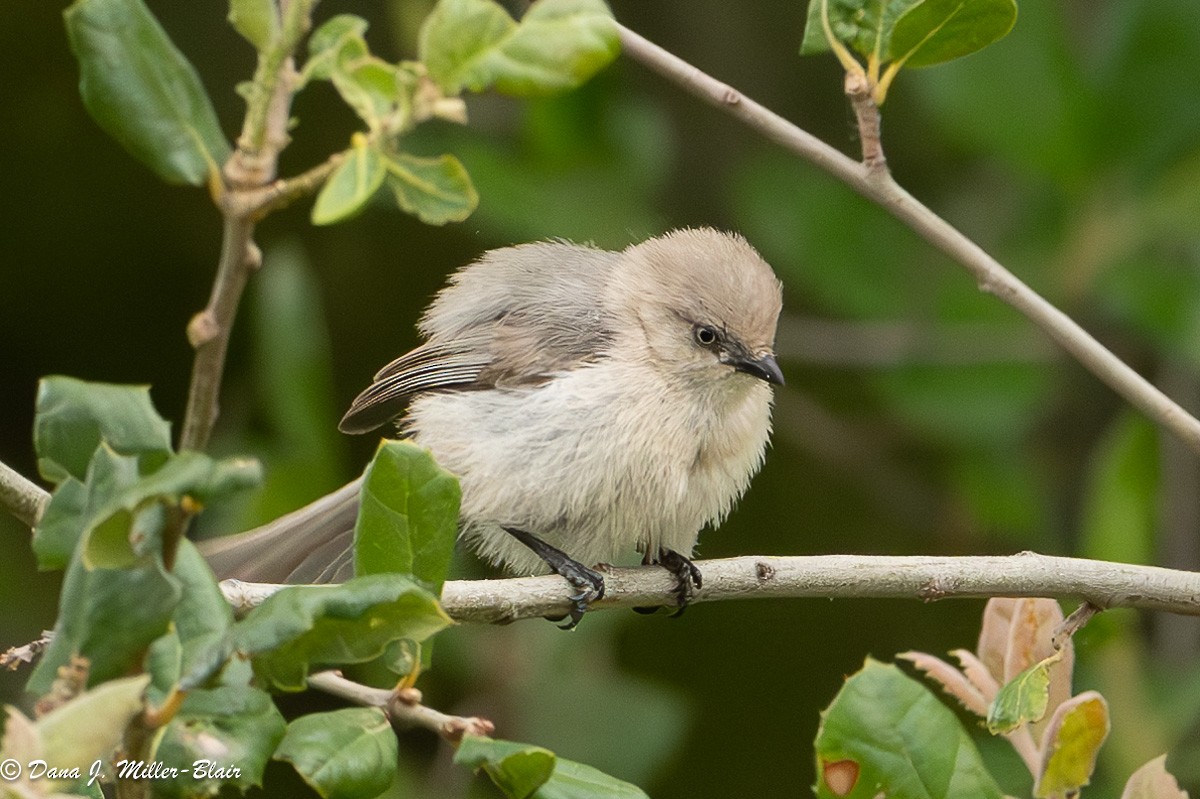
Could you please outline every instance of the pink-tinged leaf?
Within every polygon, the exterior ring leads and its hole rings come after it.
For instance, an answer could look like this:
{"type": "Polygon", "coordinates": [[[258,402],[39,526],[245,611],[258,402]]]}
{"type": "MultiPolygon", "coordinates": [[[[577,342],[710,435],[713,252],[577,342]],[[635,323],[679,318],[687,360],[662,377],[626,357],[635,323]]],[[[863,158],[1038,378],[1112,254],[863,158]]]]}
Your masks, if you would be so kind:
{"type": "Polygon", "coordinates": [[[986,716],[988,702],[979,690],[970,682],[965,674],[939,658],[922,652],[910,651],[895,656],[909,661],[927,676],[940,684],[945,691],[957,700],[963,707],[979,716],[986,716]]]}
{"type": "Polygon", "coordinates": [[[1097,755],[1110,730],[1107,701],[1096,691],[1087,691],[1061,704],[1055,712],[1045,730],[1042,742],[1042,765],[1035,785],[1034,796],[1038,799],[1066,799],[1078,793],[1079,789],[1088,784],[1095,765],[1097,755]]]}
{"type": "Polygon", "coordinates": [[[1130,776],[1120,799],[1188,799],[1188,793],[1180,788],[1175,778],[1165,769],[1165,754],[1146,763],[1130,776]]]}
{"type": "Polygon", "coordinates": [[[1011,677],[1005,675],[1005,660],[1013,614],[1019,600],[1011,598],[997,597],[989,600],[984,610],[976,653],[979,659],[998,684],[1006,683],[1011,677]]]}
{"type": "Polygon", "coordinates": [[[1054,631],[1065,619],[1056,600],[1027,598],[1019,600],[1013,610],[1004,660],[1003,682],[1007,682],[1033,664],[1043,660],[1055,652],[1050,640],[1054,631]]]}
{"type": "Polygon", "coordinates": [[[979,691],[986,703],[992,703],[1001,686],[988,670],[985,664],[973,653],[964,649],[958,649],[950,652],[959,660],[961,670],[974,687],[979,691]]]}

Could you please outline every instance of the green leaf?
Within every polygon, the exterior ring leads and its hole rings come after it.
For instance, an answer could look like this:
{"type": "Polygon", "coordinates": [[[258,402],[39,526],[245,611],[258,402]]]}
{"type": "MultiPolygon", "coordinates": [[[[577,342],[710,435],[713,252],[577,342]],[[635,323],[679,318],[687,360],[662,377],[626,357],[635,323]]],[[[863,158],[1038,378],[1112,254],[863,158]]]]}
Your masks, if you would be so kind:
{"type": "Polygon", "coordinates": [[[383,654],[391,642],[402,639],[423,640],[452,623],[433,595],[407,577],[399,575],[369,575],[335,586],[293,586],[275,593],[234,627],[233,641],[236,651],[251,657],[258,680],[282,690],[304,690],[308,672],[337,665],[366,662],[383,654]]]}
{"type": "Polygon", "coordinates": [[[203,184],[229,155],[229,146],[220,129],[214,109],[193,66],[176,47],[141,0],[76,0],[64,13],[71,47],[81,67],[80,89],[85,106],[99,125],[131,154],[169,183],[203,184]]]}
{"type": "Polygon", "coordinates": [[[429,585],[438,595],[446,577],[455,545],[461,492],[456,477],[440,467],[428,451],[408,441],[388,441],[381,446],[365,472],[358,518],[355,529],[355,573],[359,575],[392,572],[412,575],[429,585]]]}
{"type": "Polygon", "coordinates": [[[896,668],[868,658],[862,670],[850,677],[823,715],[815,743],[818,779],[816,793],[819,798],[842,797],[869,799],[881,793],[899,799],[955,799],[968,796],[983,799],[1000,799],[1001,791],[987,771],[976,748],[953,712],[943,705],[928,689],[896,668]]]}
{"type": "Polygon", "coordinates": [[[53,639],[31,677],[27,690],[39,695],[48,692],[59,667],[67,663],[72,654],[82,655],[90,661],[89,685],[95,685],[140,669],[149,645],[167,631],[170,620],[181,595],[181,580],[165,570],[157,558],[144,558],[132,569],[86,569],[78,552],[69,567],[64,580],[53,639]]]}
{"type": "Polygon", "coordinates": [[[79,695],[42,717],[36,724],[41,741],[46,762],[56,768],[69,769],[78,768],[81,774],[87,774],[95,760],[106,758],[121,743],[125,729],[131,719],[143,710],[143,694],[150,680],[147,674],[108,681],[79,695]]]}
{"type": "Polygon", "coordinates": [[[461,741],[453,762],[475,769],[482,769],[510,799],[637,799],[644,799],[647,795],[636,786],[615,778],[586,765],[556,757],[552,752],[532,745],[469,735],[461,741]]]}
{"type": "Polygon", "coordinates": [[[454,156],[446,154],[436,158],[424,158],[396,152],[386,158],[387,181],[401,210],[416,216],[427,224],[438,225],[466,219],[478,205],[478,194],[465,168],[454,156]]]}
{"type": "Polygon", "coordinates": [[[186,451],[173,456],[159,469],[117,492],[89,497],[102,508],[94,513],[84,534],[83,557],[87,567],[125,568],[134,564],[138,558],[160,552],[162,529],[165,523],[163,505],[177,506],[186,495],[202,505],[220,496],[261,483],[261,468],[256,461],[234,458],[217,461],[199,452],[186,451]]]}
{"type": "Polygon", "coordinates": [[[170,427],[153,408],[147,386],[126,386],[87,382],[68,377],[52,376],[40,380],[37,394],[34,439],[40,473],[45,479],[58,483],[71,476],[81,481],[86,480],[88,465],[102,440],[116,452],[125,455],[155,454],[164,459],[171,452],[170,427]]]}
{"type": "Polygon", "coordinates": [[[276,759],[290,762],[305,781],[325,799],[355,799],[381,795],[395,779],[398,753],[396,736],[385,714],[379,708],[351,708],[331,712],[308,714],[288,724],[286,735],[275,754],[276,759]]]}
{"type": "Polygon", "coordinates": [[[895,21],[890,42],[889,59],[913,68],[942,63],[974,53],[1002,38],[1012,29],[1017,17],[1017,6],[1015,0],[923,0],[907,10],[895,21]]]}
{"type": "Polygon", "coordinates": [[[362,209],[381,184],[386,172],[382,155],[374,147],[367,144],[365,138],[359,140],[347,153],[347,157],[327,179],[315,202],[312,212],[312,223],[319,225],[331,224],[347,219],[362,209]]]}
{"type": "Polygon", "coordinates": [[[810,0],[800,53],[806,55],[826,52],[831,49],[826,37],[822,20],[822,3],[827,2],[829,23],[835,38],[865,58],[875,55],[881,62],[887,60],[887,47],[892,35],[893,28],[899,17],[922,0],[810,0]]]}
{"type": "Polygon", "coordinates": [[[1025,669],[1002,687],[988,709],[987,728],[993,734],[1005,734],[1024,724],[1039,721],[1045,714],[1049,703],[1050,668],[1064,656],[1059,651],[1025,669]]]}
{"type": "Polygon", "coordinates": [[[37,559],[38,568],[43,570],[64,568],[70,561],[71,555],[86,524],[88,501],[88,490],[84,484],[72,477],[67,477],[55,490],[34,531],[32,546],[37,559]]]}
{"type": "Polygon", "coordinates": [[[518,24],[494,0],[441,0],[424,22],[419,36],[419,59],[426,64],[430,75],[448,95],[458,95],[465,88],[478,93],[494,85],[501,92],[520,95],[543,94],[577,87],[613,60],[620,49],[615,22],[603,0],[537,0],[518,24]]]}
{"type": "Polygon", "coordinates": [[[1148,564],[1153,562],[1158,526],[1158,500],[1161,480],[1157,429],[1139,413],[1125,410],[1117,416],[1095,446],[1088,463],[1081,526],[1082,530],[1080,554],[1086,557],[1118,562],[1148,564]]]}
{"type": "Polygon", "coordinates": [[[230,0],[229,7],[228,20],[235,29],[260,52],[266,51],[280,33],[281,25],[276,0],[230,0]]]}
{"type": "Polygon", "coordinates": [[[1086,691],[1059,706],[1043,737],[1041,769],[1034,790],[1036,799],[1064,799],[1077,796],[1080,789],[1088,784],[1095,765],[1098,752],[1108,735],[1110,728],[1107,701],[1096,691],[1086,691]]]}
{"type": "MultiPolygon", "coordinates": [[[[233,611],[220,589],[218,582],[206,561],[192,542],[186,539],[179,542],[173,573],[182,581],[183,594],[173,616],[173,625],[181,646],[181,675],[185,680],[198,669],[202,674],[213,666],[208,659],[214,645],[224,641],[234,624],[233,611]]],[[[194,679],[182,687],[189,689],[194,687],[194,679]]]]}
{"type": "Polygon", "coordinates": [[[410,92],[406,90],[402,91],[399,82],[399,71],[397,67],[374,57],[368,56],[355,60],[353,64],[335,66],[330,77],[341,97],[369,127],[373,131],[383,128],[390,130],[399,130],[407,119],[411,105],[409,98],[410,92]],[[403,113],[397,114],[397,109],[402,109],[403,113]]]}
{"type": "Polygon", "coordinates": [[[286,722],[268,693],[246,686],[222,686],[209,690],[192,690],[184,699],[179,711],[166,728],[153,757],[166,767],[181,769],[179,776],[154,781],[154,795],[164,797],[215,796],[222,785],[230,785],[242,792],[253,786],[261,786],[263,770],[285,733],[286,722]]]}
{"type": "Polygon", "coordinates": [[[340,14],[326,21],[313,33],[308,42],[308,51],[309,55],[302,72],[302,82],[317,79],[327,80],[331,78],[335,67],[344,59],[367,56],[369,52],[364,37],[368,24],[366,20],[358,16],[349,14],[340,14]]]}

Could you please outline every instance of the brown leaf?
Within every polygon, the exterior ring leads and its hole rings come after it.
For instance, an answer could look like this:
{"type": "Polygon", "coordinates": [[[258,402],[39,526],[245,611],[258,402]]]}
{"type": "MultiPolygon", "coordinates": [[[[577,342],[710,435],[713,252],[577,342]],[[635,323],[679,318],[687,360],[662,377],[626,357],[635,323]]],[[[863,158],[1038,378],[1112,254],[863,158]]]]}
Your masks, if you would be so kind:
{"type": "Polygon", "coordinates": [[[1180,788],[1176,780],[1165,768],[1165,754],[1146,763],[1130,776],[1120,799],[1188,799],[1188,793],[1180,788]]]}

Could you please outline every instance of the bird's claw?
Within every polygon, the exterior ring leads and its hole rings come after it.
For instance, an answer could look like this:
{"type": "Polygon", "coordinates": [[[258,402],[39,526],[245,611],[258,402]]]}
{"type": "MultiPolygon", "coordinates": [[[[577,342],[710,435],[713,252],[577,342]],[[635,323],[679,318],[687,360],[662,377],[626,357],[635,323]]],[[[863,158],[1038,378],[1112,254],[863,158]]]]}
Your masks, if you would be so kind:
{"type": "Polygon", "coordinates": [[[593,602],[603,598],[605,593],[605,581],[601,574],[574,561],[570,561],[557,570],[577,592],[567,597],[572,604],[567,623],[559,625],[560,629],[569,630],[575,628],[593,602]]]}
{"type": "Polygon", "coordinates": [[[676,599],[677,610],[671,614],[671,618],[676,618],[682,614],[695,596],[696,591],[702,588],[703,578],[701,571],[689,558],[673,550],[664,548],[660,550],[656,563],[668,571],[676,578],[676,585],[672,592],[676,599]]]}

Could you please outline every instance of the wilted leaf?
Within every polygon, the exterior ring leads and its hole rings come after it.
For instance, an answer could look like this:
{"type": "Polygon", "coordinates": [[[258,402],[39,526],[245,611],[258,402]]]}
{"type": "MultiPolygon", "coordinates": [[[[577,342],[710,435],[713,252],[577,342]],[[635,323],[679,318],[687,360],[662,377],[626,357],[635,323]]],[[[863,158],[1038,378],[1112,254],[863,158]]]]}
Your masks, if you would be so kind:
{"type": "Polygon", "coordinates": [[[215,796],[222,785],[231,785],[243,792],[253,786],[260,786],[265,766],[284,735],[287,724],[269,694],[247,686],[222,686],[209,690],[189,691],[176,715],[168,725],[154,755],[155,760],[166,766],[184,770],[177,777],[155,780],[154,795],[164,797],[215,796]],[[203,771],[197,772],[194,764],[203,761],[203,771]]]}
{"type": "Polygon", "coordinates": [[[131,719],[143,710],[143,694],[150,680],[147,674],[108,681],[87,691],[55,709],[36,722],[46,762],[58,768],[69,769],[78,768],[81,774],[87,774],[90,766],[98,759],[106,758],[122,741],[125,729],[131,719]]]}
{"type": "MultiPolygon", "coordinates": [[[[869,799],[881,793],[888,796],[951,799],[968,796],[983,799],[999,799],[1001,791],[986,770],[970,738],[953,713],[927,689],[894,666],[868,659],[861,671],[850,677],[823,715],[815,743],[818,779],[816,790],[818,797],[848,796],[869,799]],[[823,781],[828,766],[848,760],[859,767],[857,782],[848,793],[834,793],[845,789],[844,780],[833,786],[823,781]]],[[[843,765],[836,771],[840,781],[848,767],[843,765]]]]}
{"type": "Polygon", "coordinates": [[[300,717],[288,725],[286,734],[275,755],[276,759],[290,762],[305,781],[325,799],[354,799],[377,796],[386,790],[395,777],[398,752],[395,733],[383,712],[377,708],[352,708],[324,713],[315,713],[300,717]]]}
{"type": "Polygon", "coordinates": [[[169,182],[202,185],[229,155],[229,146],[220,129],[214,109],[193,66],[176,47],[141,0],[77,0],[64,12],[69,40],[81,69],[80,89],[85,106],[98,124],[136,158],[169,182]]]}
{"type": "Polygon", "coordinates": [[[1050,669],[1062,656],[1056,653],[1026,669],[1003,686],[987,711],[987,729],[994,734],[1002,734],[1010,732],[1021,725],[1038,721],[1046,715],[1049,699],[1050,669]]]}
{"type": "Polygon", "coordinates": [[[1002,38],[1011,30],[1016,21],[1017,9],[1015,0],[922,0],[907,9],[895,22],[890,38],[889,59],[909,67],[923,67],[945,62],[974,53],[1002,38]]]}
{"type": "Polygon", "coordinates": [[[986,716],[988,701],[978,688],[970,682],[965,674],[939,658],[922,652],[908,651],[895,656],[910,661],[927,676],[940,684],[944,690],[957,700],[963,707],[980,716],[986,716]]]}
{"type": "Polygon", "coordinates": [[[457,95],[465,88],[478,93],[494,85],[500,91],[518,95],[540,94],[577,87],[614,59],[619,49],[616,25],[604,0],[536,0],[518,24],[494,0],[441,0],[423,23],[419,40],[419,57],[446,95],[457,95]]]}
{"type": "Polygon", "coordinates": [[[438,465],[429,452],[408,441],[388,441],[381,446],[365,473],[355,534],[355,573],[359,575],[392,572],[414,575],[439,593],[448,571],[457,535],[460,493],[457,479],[438,465]]]}
{"type": "Polygon", "coordinates": [[[1079,789],[1089,783],[1099,749],[1107,737],[1110,727],[1107,703],[1101,695],[1094,691],[1087,691],[1061,704],[1055,713],[1045,731],[1041,746],[1042,759],[1041,770],[1035,785],[1034,796],[1038,799],[1067,799],[1076,795],[1079,789]]]}
{"type": "Polygon", "coordinates": [[[421,641],[452,623],[433,595],[404,575],[377,575],[364,576],[336,586],[293,586],[275,593],[233,628],[234,649],[252,658],[255,673],[263,683],[284,690],[303,690],[310,670],[344,664],[365,662],[382,655],[392,642],[402,639],[421,641]]]}
{"type": "Polygon", "coordinates": [[[349,218],[361,210],[380,186],[385,176],[384,162],[380,152],[361,138],[347,153],[346,158],[327,179],[316,200],[311,215],[313,223],[319,225],[331,224],[349,218]]]}
{"type": "Polygon", "coordinates": [[[401,209],[416,216],[427,224],[438,225],[466,219],[478,204],[478,195],[465,168],[457,159],[448,154],[435,158],[425,158],[397,152],[386,157],[387,181],[401,209]]]}
{"type": "Polygon", "coordinates": [[[152,406],[148,386],[127,386],[87,382],[68,377],[50,376],[39,381],[34,428],[34,440],[41,475],[55,484],[71,477],[83,482],[93,454],[103,440],[113,451],[124,455],[154,454],[164,459],[171,452],[170,428],[152,406]]]}
{"type": "Polygon", "coordinates": [[[454,757],[455,763],[484,771],[509,799],[578,799],[584,797],[595,799],[646,799],[646,794],[636,786],[617,779],[586,765],[556,757],[551,751],[531,745],[468,735],[463,739],[454,757]]]}
{"type": "Polygon", "coordinates": [[[1186,791],[1181,790],[1175,778],[1165,768],[1166,755],[1164,754],[1146,763],[1130,776],[1120,799],[1189,799],[1186,791]]]}

